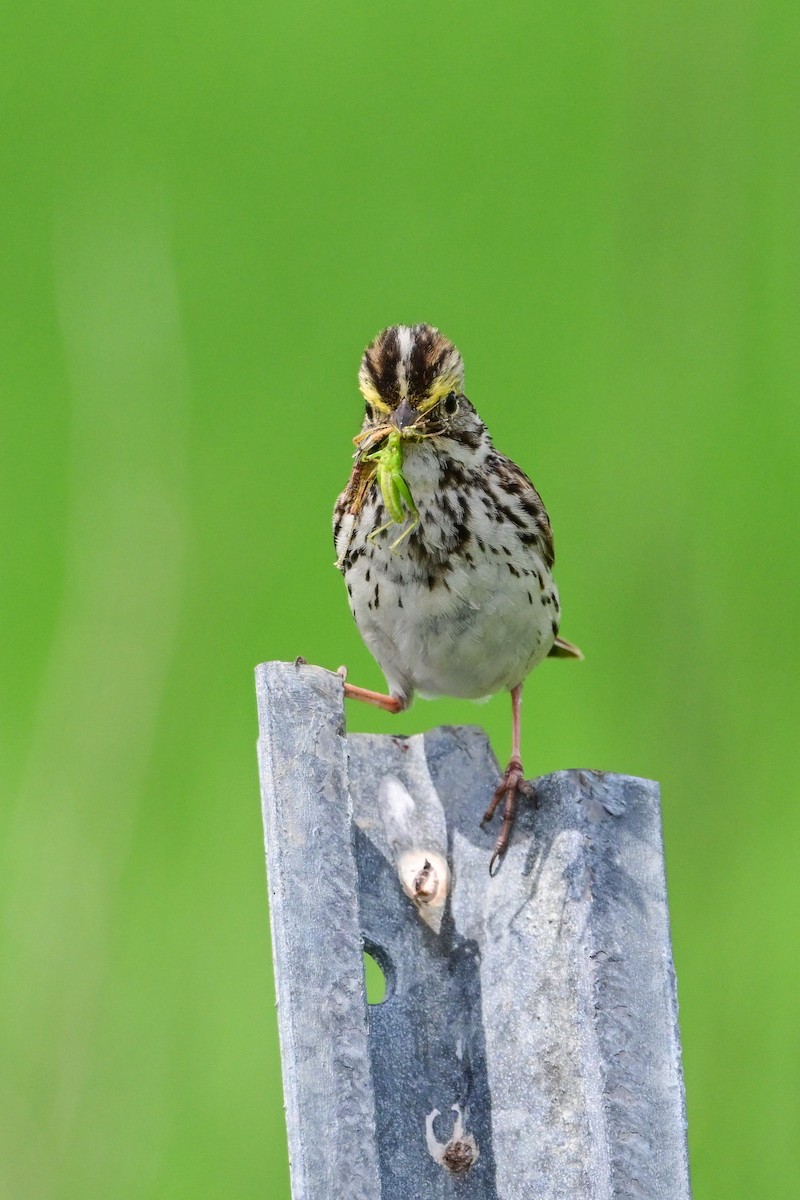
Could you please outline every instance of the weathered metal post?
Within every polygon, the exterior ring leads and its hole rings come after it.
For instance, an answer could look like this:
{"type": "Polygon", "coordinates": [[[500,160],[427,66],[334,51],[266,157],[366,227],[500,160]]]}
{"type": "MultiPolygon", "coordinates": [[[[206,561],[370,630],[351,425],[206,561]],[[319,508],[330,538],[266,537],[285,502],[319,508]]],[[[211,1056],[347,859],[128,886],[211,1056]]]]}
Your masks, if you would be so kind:
{"type": "Polygon", "coordinates": [[[493,838],[477,824],[499,772],[483,732],[473,728],[442,728],[417,737],[345,735],[341,678],[318,667],[274,663],[258,666],[259,750],[293,1200],[690,1200],[684,1102],[657,784],[589,771],[560,772],[536,781],[538,807],[521,812],[509,851],[495,879],[487,873],[493,838]],[[387,976],[386,1000],[368,1007],[363,986],[362,945],[379,960],[387,976]]]}

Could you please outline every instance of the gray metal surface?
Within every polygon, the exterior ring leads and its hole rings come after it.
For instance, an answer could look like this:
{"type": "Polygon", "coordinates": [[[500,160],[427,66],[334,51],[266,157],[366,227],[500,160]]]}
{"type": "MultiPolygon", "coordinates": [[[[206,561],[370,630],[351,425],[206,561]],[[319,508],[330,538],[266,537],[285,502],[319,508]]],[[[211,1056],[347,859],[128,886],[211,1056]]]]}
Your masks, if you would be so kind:
{"type": "Polygon", "coordinates": [[[499,772],[483,732],[470,728],[447,728],[411,738],[354,735],[349,738],[349,797],[342,736],[341,681],[318,668],[272,664],[258,668],[262,779],[294,1200],[371,1196],[375,1200],[490,1200],[687,1200],[690,1195],[674,977],[672,966],[657,784],[587,771],[562,772],[536,781],[537,807],[523,805],[507,856],[494,879],[487,874],[494,835],[477,824],[499,772]],[[388,993],[383,1004],[366,1007],[359,949],[361,938],[387,971],[388,993]],[[307,1153],[318,1146],[321,1129],[327,1155],[307,1153]]]}
{"type": "Polygon", "coordinates": [[[377,1200],[381,1193],[375,1129],[358,906],[358,881],[352,847],[352,824],[348,795],[341,678],[319,669],[275,663],[259,666],[256,677],[260,732],[259,753],[268,871],[270,913],[293,1200],[377,1200]]]}

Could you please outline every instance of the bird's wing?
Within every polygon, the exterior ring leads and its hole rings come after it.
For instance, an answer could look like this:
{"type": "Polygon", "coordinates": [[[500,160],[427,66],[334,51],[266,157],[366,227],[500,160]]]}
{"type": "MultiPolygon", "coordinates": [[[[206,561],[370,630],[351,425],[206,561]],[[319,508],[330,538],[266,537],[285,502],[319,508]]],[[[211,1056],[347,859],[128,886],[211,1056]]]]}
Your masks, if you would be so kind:
{"type": "Polygon", "coordinates": [[[510,515],[515,525],[519,525],[523,519],[530,530],[530,536],[547,567],[551,569],[554,563],[554,547],[552,530],[546,509],[540,496],[533,484],[516,463],[495,451],[489,464],[496,480],[508,500],[514,502],[519,512],[517,516],[510,515]]]}
{"type": "MultiPolygon", "coordinates": [[[[497,462],[493,464],[496,475],[506,493],[516,497],[519,507],[528,517],[532,526],[538,533],[537,547],[549,569],[553,567],[554,560],[554,548],[552,531],[546,509],[535,487],[521,469],[511,460],[498,455],[497,462]]],[[[568,658],[581,660],[585,657],[579,648],[562,637],[557,635],[547,657],[568,658]]]]}

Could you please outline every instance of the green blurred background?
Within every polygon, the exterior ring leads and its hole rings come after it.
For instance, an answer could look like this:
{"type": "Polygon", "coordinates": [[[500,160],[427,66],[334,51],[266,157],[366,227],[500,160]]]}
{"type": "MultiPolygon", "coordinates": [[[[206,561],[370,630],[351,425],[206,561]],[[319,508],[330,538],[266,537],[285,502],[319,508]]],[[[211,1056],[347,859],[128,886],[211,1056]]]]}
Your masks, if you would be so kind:
{"type": "MultiPolygon", "coordinates": [[[[798,664],[799,18],[794,3],[402,3],[77,3],[7,8],[3,35],[2,436],[0,480],[2,542],[0,1160],[1,1200],[288,1197],[288,1185],[255,758],[254,663],[301,654],[374,687],[383,682],[352,625],[328,527],[363,412],[354,377],[362,347],[385,323],[431,320],[457,342],[467,363],[467,389],[496,438],[535,479],[554,518],[565,633],[587,651],[584,665],[546,663],[527,688],[525,763],[537,773],[570,766],[602,767],[661,779],[696,1200],[797,1196],[800,1183],[798,1000],[798,664]]],[[[348,712],[353,728],[414,731],[442,722],[483,722],[500,756],[508,752],[508,702],[500,696],[481,709],[464,702],[418,703],[401,721],[357,707],[348,712]]]]}

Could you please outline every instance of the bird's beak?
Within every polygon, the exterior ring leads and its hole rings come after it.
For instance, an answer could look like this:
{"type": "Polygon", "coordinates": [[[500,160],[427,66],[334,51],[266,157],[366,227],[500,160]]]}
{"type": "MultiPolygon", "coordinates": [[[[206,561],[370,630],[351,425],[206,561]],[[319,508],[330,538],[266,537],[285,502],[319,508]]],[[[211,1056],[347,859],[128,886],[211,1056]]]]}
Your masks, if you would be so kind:
{"type": "Polygon", "coordinates": [[[410,405],[407,399],[403,399],[391,415],[391,422],[401,431],[411,425],[416,421],[418,414],[416,410],[410,405]]]}

